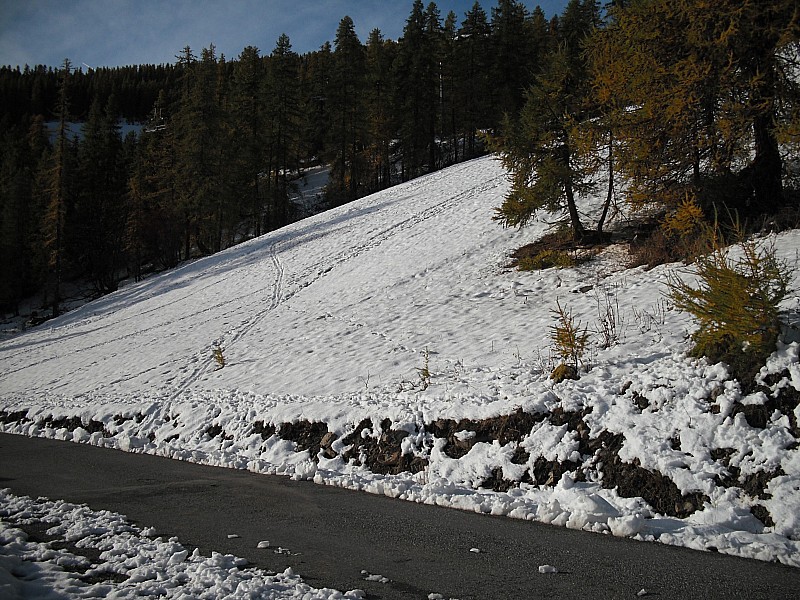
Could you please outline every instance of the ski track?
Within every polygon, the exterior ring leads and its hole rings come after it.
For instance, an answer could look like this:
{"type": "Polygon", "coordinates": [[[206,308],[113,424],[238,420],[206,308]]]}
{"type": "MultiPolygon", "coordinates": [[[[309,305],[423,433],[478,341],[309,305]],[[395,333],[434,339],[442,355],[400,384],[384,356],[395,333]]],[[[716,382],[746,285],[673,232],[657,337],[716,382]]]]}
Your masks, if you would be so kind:
{"type": "MultiPolygon", "coordinates": [[[[224,349],[229,348],[241,339],[261,322],[275,309],[283,302],[283,293],[285,270],[277,249],[280,240],[269,245],[269,255],[274,273],[274,277],[269,304],[266,309],[255,313],[254,317],[243,322],[238,328],[230,329],[222,336],[216,339],[214,343],[224,349]]],[[[195,357],[194,364],[191,373],[181,382],[171,396],[171,400],[178,398],[207,373],[213,366],[211,360],[204,360],[205,356],[195,357]]]]}
{"type": "MultiPolygon", "coordinates": [[[[52,383],[51,390],[61,388],[60,381],[96,368],[117,356],[117,352],[102,352],[103,348],[119,347],[128,342],[152,336],[150,343],[156,348],[166,330],[170,337],[194,331],[213,331],[217,323],[236,319],[247,299],[265,292],[264,286],[243,290],[235,306],[227,308],[230,303],[227,290],[260,277],[258,257],[267,246],[273,278],[264,309],[255,311],[237,325],[209,338],[224,348],[230,348],[242,340],[280,306],[286,304],[300,293],[365,253],[377,249],[396,236],[502,185],[507,177],[502,173],[493,177],[473,177],[462,182],[467,186],[431,205],[426,190],[435,195],[441,194],[441,180],[454,174],[452,169],[449,174],[440,171],[412,181],[401,187],[384,190],[379,200],[391,205],[379,213],[369,209],[355,219],[368,219],[373,230],[367,239],[350,245],[340,243],[348,239],[341,233],[353,225],[316,231],[313,224],[299,223],[284,230],[244,244],[233,256],[205,270],[197,261],[173,271],[165,282],[157,282],[155,293],[143,282],[117,296],[99,300],[94,313],[60,326],[59,340],[72,335],[77,336],[71,351],[75,354],[90,352],[88,363],[61,370],[52,383]],[[326,250],[320,260],[304,260],[304,242],[333,235],[336,244],[323,244],[326,250]],[[291,257],[299,263],[288,278],[280,246],[291,243],[291,257]],[[122,312],[134,304],[135,309],[112,320],[103,319],[102,309],[117,304],[122,312]],[[180,307],[196,303],[196,296],[221,298],[193,311],[180,311],[180,307]],[[139,308],[139,302],[130,299],[146,294],[149,306],[139,308]],[[245,266],[243,279],[241,265],[251,260],[254,266],[245,266]],[[210,278],[209,282],[203,286],[202,278],[210,278]]],[[[132,380],[154,371],[173,372],[163,382],[171,391],[169,399],[177,399],[217,366],[204,346],[177,367],[174,356],[138,372],[122,373],[108,385],[132,380]]],[[[43,338],[15,350],[15,366],[4,371],[8,376],[29,369],[38,370],[63,358],[57,353],[41,356],[50,339],[45,333],[57,331],[52,328],[43,332],[43,338]]],[[[419,353],[417,349],[353,318],[336,316],[332,317],[385,340],[401,351],[419,353]]],[[[460,164],[455,170],[457,177],[471,168],[460,164]]]]}
{"type": "MultiPolygon", "coordinates": [[[[287,295],[287,300],[291,298],[302,289],[312,285],[338,267],[347,263],[364,253],[377,248],[390,239],[400,233],[442,214],[449,208],[460,202],[470,199],[500,186],[506,177],[502,175],[488,180],[484,180],[472,187],[408,217],[384,229],[373,235],[365,242],[346,249],[340,252],[321,271],[318,265],[311,265],[309,269],[301,273],[302,281],[299,289],[287,295]],[[317,271],[316,275],[312,275],[312,271],[317,271]]],[[[382,224],[394,221],[387,218],[382,224]]],[[[417,183],[412,189],[424,184],[417,183]]]]}
{"type": "MultiPolygon", "coordinates": [[[[285,268],[278,252],[278,246],[283,241],[295,241],[292,233],[278,239],[269,246],[269,255],[274,271],[274,279],[269,306],[264,310],[257,312],[255,317],[245,321],[229,336],[224,336],[215,341],[222,347],[229,347],[241,340],[281,304],[292,299],[296,294],[330,274],[334,269],[355,259],[366,252],[376,249],[396,235],[438,216],[460,203],[474,198],[500,186],[506,178],[503,174],[486,180],[480,180],[473,185],[419,212],[414,211],[405,219],[395,221],[396,210],[379,224],[384,227],[363,243],[352,246],[337,254],[321,269],[318,263],[311,263],[294,280],[299,282],[299,288],[285,292],[285,268]],[[387,227],[386,221],[394,223],[387,227]]],[[[175,400],[185,393],[213,367],[213,363],[202,355],[193,357],[191,370],[170,396],[170,400],[175,400]]],[[[376,331],[366,328],[370,333],[388,341],[401,351],[419,353],[417,349],[409,348],[407,344],[393,340],[386,332],[376,331]]],[[[415,189],[423,185],[436,190],[442,175],[437,172],[438,177],[429,177],[411,188],[415,189]]],[[[223,302],[191,316],[195,321],[198,314],[219,308],[223,302]]],[[[366,327],[364,323],[353,323],[357,328],[366,327]]],[[[300,248],[301,244],[295,244],[294,248],[300,248]]]]}

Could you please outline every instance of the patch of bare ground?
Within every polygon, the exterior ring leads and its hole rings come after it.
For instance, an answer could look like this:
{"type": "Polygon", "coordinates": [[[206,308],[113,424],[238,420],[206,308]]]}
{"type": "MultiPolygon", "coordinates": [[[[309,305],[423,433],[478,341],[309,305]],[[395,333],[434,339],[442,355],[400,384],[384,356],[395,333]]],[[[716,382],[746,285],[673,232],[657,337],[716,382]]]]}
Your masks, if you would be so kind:
{"type": "Polygon", "coordinates": [[[518,248],[512,252],[510,267],[522,270],[537,270],[555,267],[564,268],[572,267],[587,262],[611,243],[611,236],[603,233],[589,232],[579,241],[574,240],[568,231],[555,231],[545,235],[536,241],[518,248]]]}
{"type": "Polygon", "coordinates": [[[514,441],[519,442],[532,431],[535,424],[541,422],[548,417],[544,414],[530,414],[518,409],[514,413],[503,416],[478,420],[463,419],[456,421],[449,419],[439,419],[427,425],[425,429],[436,437],[447,439],[443,452],[451,458],[458,459],[466,455],[474,445],[481,442],[488,443],[498,441],[502,446],[514,441]],[[468,431],[470,435],[457,435],[468,431]]]}
{"type": "MultiPolygon", "coordinates": [[[[584,463],[548,460],[541,456],[534,457],[532,465],[530,453],[518,445],[512,458],[513,463],[530,465],[519,480],[508,479],[501,468],[496,468],[480,486],[497,491],[506,491],[523,483],[550,486],[556,485],[565,473],[574,472],[577,480],[584,480],[588,468],[602,473],[602,486],[615,490],[623,497],[641,497],[661,514],[683,518],[701,508],[707,499],[700,493],[682,494],[674,482],[657,471],[648,470],[635,461],[631,464],[620,460],[618,454],[625,436],[604,431],[593,438],[584,418],[590,410],[570,412],[558,407],[549,413],[526,413],[520,409],[508,415],[478,420],[462,420],[440,419],[426,425],[425,430],[436,438],[445,438],[443,452],[453,459],[463,458],[477,443],[519,443],[531,432],[535,425],[546,420],[556,426],[566,425],[568,431],[577,433],[580,451],[585,459],[584,463]]],[[[381,474],[422,471],[427,465],[428,460],[414,453],[404,453],[401,441],[409,435],[407,431],[392,429],[391,419],[384,419],[377,428],[371,419],[364,419],[343,441],[345,449],[342,458],[381,474]]],[[[328,445],[324,438],[329,435],[324,424],[300,422],[291,425],[283,424],[278,432],[281,437],[296,442],[298,450],[318,451],[328,445]]]]}
{"type": "Polygon", "coordinates": [[[365,466],[375,473],[386,474],[397,474],[403,472],[415,473],[424,470],[428,464],[428,460],[412,453],[405,453],[402,446],[402,441],[410,434],[404,430],[392,430],[392,421],[386,417],[380,424],[377,432],[371,419],[364,419],[357,426],[354,431],[343,439],[346,449],[342,456],[344,460],[351,460],[356,464],[365,466]]]}

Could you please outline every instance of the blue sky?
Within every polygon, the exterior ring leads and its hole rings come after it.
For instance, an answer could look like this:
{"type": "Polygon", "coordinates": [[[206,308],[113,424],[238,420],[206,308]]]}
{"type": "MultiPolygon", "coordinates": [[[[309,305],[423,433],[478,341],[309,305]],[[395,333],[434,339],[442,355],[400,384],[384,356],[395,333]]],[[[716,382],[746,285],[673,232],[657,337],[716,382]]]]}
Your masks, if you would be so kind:
{"type": "MultiPolygon", "coordinates": [[[[229,59],[236,58],[245,46],[255,45],[265,54],[270,54],[280,33],[290,36],[294,50],[301,53],[316,49],[326,41],[333,41],[338,23],[345,14],[353,18],[359,38],[365,42],[369,32],[377,26],[387,38],[398,38],[410,13],[413,0],[35,0],[0,0],[0,65],[20,66],[42,64],[57,67],[68,57],[75,66],[83,64],[90,67],[172,63],[181,49],[188,44],[198,55],[199,50],[212,44],[229,59]]],[[[474,0],[438,0],[443,18],[451,9],[458,15],[460,24],[466,11],[472,7],[474,0]]],[[[568,0],[523,0],[529,10],[539,4],[548,17],[562,12],[568,0]]],[[[497,0],[480,0],[488,16],[497,0]]]]}

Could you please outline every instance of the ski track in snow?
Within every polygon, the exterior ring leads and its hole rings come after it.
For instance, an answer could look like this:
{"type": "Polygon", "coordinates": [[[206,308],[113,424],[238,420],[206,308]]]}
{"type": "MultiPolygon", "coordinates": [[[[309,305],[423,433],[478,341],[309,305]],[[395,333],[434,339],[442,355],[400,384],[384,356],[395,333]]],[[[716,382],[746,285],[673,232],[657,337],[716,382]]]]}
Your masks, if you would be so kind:
{"type": "MultiPolygon", "coordinates": [[[[274,279],[269,300],[266,309],[259,312],[255,312],[253,316],[241,323],[238,327],[227,330],[225,334],[214,340],[214,344],[222,348],[223,352],[231,347],[251,330],[259,325],[270,312],[278,307],[283,300],[284,274],[284,268],[277,249],[279,242],[273,242],[269,248],[269,256],[274,272],[274,279]]],[[[170,399],[174,400],[178,398],[185,392],[198,380],[214,368],[212,363],[202,354],[193,361],[190,372],[175,390],[170,399]]],[[[218,308],[218,305],[212,308],[218,308]]]]}

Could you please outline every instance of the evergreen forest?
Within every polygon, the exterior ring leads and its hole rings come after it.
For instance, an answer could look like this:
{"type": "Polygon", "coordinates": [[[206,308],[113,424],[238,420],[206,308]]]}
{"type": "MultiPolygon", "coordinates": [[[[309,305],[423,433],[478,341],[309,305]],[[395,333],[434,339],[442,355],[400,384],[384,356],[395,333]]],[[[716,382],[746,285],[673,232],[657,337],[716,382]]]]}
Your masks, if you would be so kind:
{"type": "Polygon", "coordinates": [[[617,0],[604,5],[596,0],[570,0],[563,13],[548,19],[540,8],[530,11],[518,0],[499,0],[486,11],[478,1],[465,15],[441,14],[436,4],[415,0],[400,40],[387,40],[377,28],[360,41],[351,17],[342,17],[333,40],[307,55],[294,52],[289,35],[281,35],[269,53],[248,45],[236,58],[219,55],[214,47],[182,50],[173,64],[91,69],[74,68],[67,58],[60,66],[0,67],[0,310],[17,313],[22,300],[38,293],[50,316],[62,311],[66,281],[84,281],[95,296],[115,291],[122,280],[173,267],[190,258],[210,254],[308,215],[290,200],[299,179],[312,165],[327,165],[330,174],[322,207],[335,207],[390,186],[488,152],[496,152],[509,173],[512,187],[495,217],[504,226],[524,226],[540,209],[563,214],[562,228],[575,243],[603,238],[606,220],[620,202],[660,214],[675,235],[691,238],[692,215],[737,214],[747,217],[782,214],[797,207],[797,173],[800,138],[800,11],[795,0],[617,0]],[[579,211],[576,200],[599,189],[609,190],[590,214],[579,211]],[[141,125],[123,137],[122,123],[141,125]]]}

